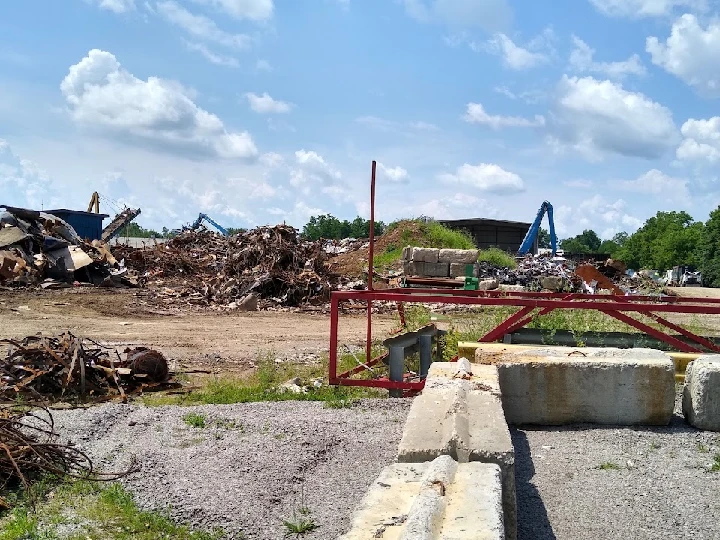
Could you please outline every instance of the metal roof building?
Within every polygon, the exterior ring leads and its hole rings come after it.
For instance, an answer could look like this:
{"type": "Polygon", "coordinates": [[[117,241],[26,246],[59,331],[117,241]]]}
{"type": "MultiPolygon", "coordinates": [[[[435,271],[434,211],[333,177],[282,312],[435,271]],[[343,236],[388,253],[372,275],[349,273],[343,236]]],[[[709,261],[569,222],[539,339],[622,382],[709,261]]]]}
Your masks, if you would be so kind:
{"type": "MultiPolygon", "coordinates": [[[[439,222],[452,229],[467,231],[473,238],[477,247],[483,249],[495,247],[511,253],[516,253],[520,246],[532,223],[478,218],[471,219],[451,220],[440,220],[439,222]]],[[[538,241],[536,237],[532,250],[533,254],[537,253],[538,241]]]]}

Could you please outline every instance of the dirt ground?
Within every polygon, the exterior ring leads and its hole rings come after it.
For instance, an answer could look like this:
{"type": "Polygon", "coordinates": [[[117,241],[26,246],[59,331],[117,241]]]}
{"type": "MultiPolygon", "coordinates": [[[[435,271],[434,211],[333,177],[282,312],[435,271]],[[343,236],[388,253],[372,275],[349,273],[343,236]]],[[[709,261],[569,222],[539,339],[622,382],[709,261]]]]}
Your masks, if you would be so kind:
{"type": "Polygon", "coordinates": [[[720,288],[696,287],[667,287],[668,291],[679,296],[682,296],[692,298],[701,298],[720,299],[720,288]]]}
{"type": "MultiPolygon", "coordinates": [[[[0,291],[0,339],[19,338],[38,333],[54,334],[66,331],[114,346],[145,346],[159,349],[183,368],[216,370],[230,372],[247,370],[261,354],[271,352],[278,358],[301,362],[306,359],[317,361],[320,353],[329,350],[329,314],[278,312],[201,312],[181,311],[163,314],[143,306],[139,292],[130,290],[79,289],[54,291],[0,291]]],[[[365,341],[366,317],[358,315],[340,315],[339,342],[361,346],[365,341]]],[[[391,315],[380,314],[373,317],[373,331],[381,338],[398,325],[391,315]]]]}

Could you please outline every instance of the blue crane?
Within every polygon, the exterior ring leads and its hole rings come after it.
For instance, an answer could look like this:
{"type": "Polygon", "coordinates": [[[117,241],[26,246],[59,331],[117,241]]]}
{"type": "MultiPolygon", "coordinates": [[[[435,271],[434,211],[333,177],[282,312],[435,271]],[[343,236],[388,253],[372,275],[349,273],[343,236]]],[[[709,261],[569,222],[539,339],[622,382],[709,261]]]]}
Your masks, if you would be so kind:
{"type": "Polygon", "coordinates": [[[200,227],[203,221],[206,221],[215,227],[221,234],[225,236],[229,236],[229,232],[223,227],[217,223],[211,218],[206,214],[200,213],[198,217],[192,224],[188,226],[184,226],[181,230],[179,229],[173,230],[173,234],[177,234],[183,230],[195,230],[200,227]]]}
{"type": "Polygon", "coordinates": [[[544,201],[541,206],[534,221],[531,225],[517,253],[524,256],[532,247],[536,238],[537,238],[542,220],[546,212],[548,217],[552,255],[555,256],[557,251],[557,240],[554,223],[553,212],[553,207],[548,201],[544,201]]]}

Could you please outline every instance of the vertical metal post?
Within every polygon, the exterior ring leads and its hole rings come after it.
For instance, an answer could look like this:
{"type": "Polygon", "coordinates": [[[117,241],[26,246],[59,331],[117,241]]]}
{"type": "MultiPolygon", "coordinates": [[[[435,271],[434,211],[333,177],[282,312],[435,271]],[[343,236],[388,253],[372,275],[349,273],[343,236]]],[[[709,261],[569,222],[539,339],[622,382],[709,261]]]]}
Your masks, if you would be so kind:
{"type": "MultiPolygon", "coordinates": [[[[404,356],[405,354],[404,347],[400,346],[391,346],[389,349],[389,357],[388,361],[389,365],[389,379],[394,382],[402,382],[404,373],[404,356]]],[[[402,397],[403,393],[401,389],[389,389],[389,397],[402,397]]]]}
{"type": "MultiPolygon", "coordinates": [[[[376,171],[376,161],[372,160],[371,179],[370,208],[370,228],[369,232],[370,238],[368,265],[368,276],[367,291],[373,291],[374,257],[374,237],[375,215],[375,193],[376,171]]],[[[366,347],[366,363],[372,358],[371,348],[372,350],[372,324],[371,320],[372,314],[372,300],[367,300],[367,324],[366,347]]]]}
{"type": "Polygon", "coordinates": [[[418,336],[420,361],[419,376],[424,379],[427,376],[432,359],[432,342],[433,336],[428,334],[429,335],[422,335],[418,336]]]}

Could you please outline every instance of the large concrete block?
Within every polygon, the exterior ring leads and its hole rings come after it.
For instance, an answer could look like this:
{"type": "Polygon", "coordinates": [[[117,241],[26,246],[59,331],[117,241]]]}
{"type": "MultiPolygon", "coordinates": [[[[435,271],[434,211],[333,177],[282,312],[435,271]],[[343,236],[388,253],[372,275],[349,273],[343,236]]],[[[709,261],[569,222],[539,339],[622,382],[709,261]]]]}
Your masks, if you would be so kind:
{"type": "Polygon", "coordinates": [[[425,262],[424,265],[424,275],[431,277],[449,277],[449,263],[429,263],[425,262]]]}
{"type": "Polygon", "coordinates": [[[685,383],[683,394],[683,413],[690,424],[699,429],[720,431],[720,355],[704,355],[691,362],[686,368],[685,383]]]}
{"type": "Polygon", "coordinates": [[[431,366],[422,395],[415,398],[410,410],[399,447],[398,462],[425,462],[446,454],[463,463],[477,461],[499,465],[502,474],[504,519],[507,537],[514,540],[516,533],[516,512],[514,450],[502,407],[497,369],[493,366],[471,365],[466,359],[456,363],[434,362],[431,366]],[[471,373],[458,369],[465,363],[471,373]]]}
{"type": "Polygon", "coordinates": [[[478,286],[478,290],[493,290],[497,289],[499,285],[496,279],[490,278],[492,279],[484,279],[479,281],[478,286]]]}
{"type": "Polygon", "coordinates": [[[675,398],[674,364],[670,357],[661,351],[646,349],[583,348],[566,351],[556,348],[545,348],[503,354],[501,362],[497,364],[504,411],[508,422],[514,424],[558,425],[574,423],[591,423],[617,425],[667,425],[671,419],[675,398]]]}
{"type": "Polygon", "coordinates": [[[354,515],[351,528],[340,540],[365,540],[376,538],[406,540],[500,540],[505,538],[502,515],[500,470],[497,465],[480,463],[458,463],[448,456],[442,456],[431,462],[416,464],[396,464],[386,467],[369,490],[354,515]]]}
{"type": "MultiPolygon", "coordinates": [[[[465,277],[466,273],[466,269],[467,263],[450,263],[450,277],[456,278],[459,277],[465,277]]],[[[477,264],[474,264],[472,274],[473,278],[478,276],[478,268],[477,264]]]]}
{"type": "Polygon", "coordinates": [[[412,251],[412,260],[418,262],[437,263],[439,260],[439,249],[435,248],[428,248],[414,247],[412,251]]]}
{"type": "Polygon", "coordinates": [[[403,272],[405,276],[416,276],[423,275],[424,269],[424,263],[405,260],[407,261],[403,261],[403,272]]]}
{"type": "Polygon", "coordinates": [[[439,249],[439,262],[469,264],[476,263],[478,259],[478,250],[443,249],[439,249]]]}
{"type": "Polygon", "coordinates": [[[402,260],[405,261],[410,261],[412,260],[413,248],[412,246],[407,246],[403,248],[402,255],[402,260]]]}

